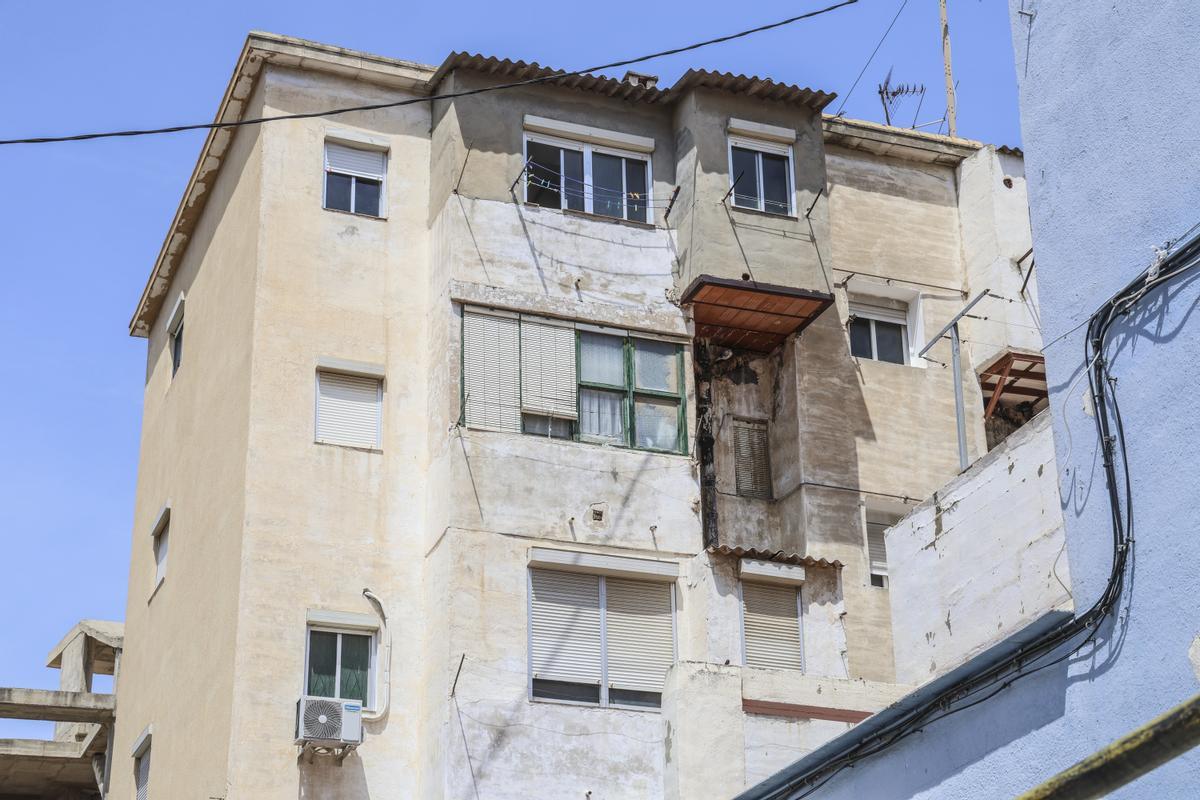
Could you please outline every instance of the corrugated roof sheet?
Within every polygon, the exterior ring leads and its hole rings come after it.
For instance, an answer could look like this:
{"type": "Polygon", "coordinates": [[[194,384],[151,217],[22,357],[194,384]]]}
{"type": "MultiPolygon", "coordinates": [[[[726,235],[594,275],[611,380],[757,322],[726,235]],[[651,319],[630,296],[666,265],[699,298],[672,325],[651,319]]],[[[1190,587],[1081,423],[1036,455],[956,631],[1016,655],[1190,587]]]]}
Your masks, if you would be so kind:
{"type": "Polygon", "coordinates": [[[725,545],[714,545],[707,548],[707,552],[723,555],[733,556],[739,558],[750,558],[792,564],[809,567],[823,567],[841,569],[844,565],[838,560],[829,561],[823,558],[819,559],[797,553],[786,553],[782,550],[776,551],[763,550],[754,548],[732,547],[725,545]]]}
{"type": "Polygon", "coordinates": [[[546,79],[545,83],[601,94],[633,102],[670,103],[693,88],[710,88],[759,99],[805,106],[819,111],[829,104],[836,95],[764,78],[704,70],[689,70],[671,87],[665,90],[594,74],[568,75],[563,71],[533,62],[517,61],[454,51],[437,69],[428,84],[431,91],[453,70],[463,69],[506,78],[516,81],[546,79]]]}

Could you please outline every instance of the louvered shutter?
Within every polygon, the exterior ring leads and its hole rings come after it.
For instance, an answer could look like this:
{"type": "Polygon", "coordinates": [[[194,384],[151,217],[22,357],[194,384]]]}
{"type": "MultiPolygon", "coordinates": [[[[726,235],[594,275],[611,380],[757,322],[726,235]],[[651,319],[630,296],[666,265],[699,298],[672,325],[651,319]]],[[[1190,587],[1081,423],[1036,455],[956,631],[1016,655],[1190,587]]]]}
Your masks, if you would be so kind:
{"type": "Polygon", "coordinates": [[[521,432],[521,403],[519,369],[519,324],[516,318],[493,315],[464,310],[463,340],[463,364],[465,407],[465,419],[467,426],[514,432],[521,432]]]}
{"type": "Polygon", "coordinates": [[[771,498],[771,481],[767,423],[763,422],[743,420],[733,420],[733,426],[736,491],[739,496],[767,499],[771,498]]]}
{"type": "Polygon", "coordinates": [[[798,606],[798,589],[794,587],[742,582],[744,641],[746,664],[752,667],[795,669],[803,669],[798,606]]]}
{"type": "Polygon", "coordinates": [[[350,147],[332,142],[327,142],[325,148],[326,169],[335,172],[382,180],[385,173],[386,153],[382,151],[350,147]]]}
{"type": "Polygon", "coordinates": [[[887,526],[883,524],[868,522],[867,527],[868,554],[871,572],[875,574],[887,575],[887,560],[885,540],[884,534],[887,526]]]}
{"type": "Polygon", "coordinates": [[[613,578],[605,578],[606,616],[607,678],[609,685],[614,688],[661,693],[666,672],[675,660],[671,584],[613,578]]]}
{"type": "Polygon", "coordinates": [[[316,431],[317,441],[358,447],[375,448],[380,447],[381,404],[381,382],[379,378],[349,375],[335,372],[319,371],[317,375],[318,389],[318,401],[316,431]]]}
{"type": "Polygon", "coordinates": [[[531,570],[530,643],[531,669],[533,678],[537,679],[598,685],[601,680],[601,639],[600,578],[592,575],[544,570],[531,570]]]}
{"type": "Polygon", "coordinates": [[[135,780],[136,800],[148,800],[149,796],[149,778],[151,749],[147,748],[135,761],[135,780]]]}
{"type": "Polygon", "coordinates": [[[577,419],[577,386],[575,330],[568,326],[523,318],[520,323],[521,357],[521,403],[524,411],[568,419],[577,419]]]}

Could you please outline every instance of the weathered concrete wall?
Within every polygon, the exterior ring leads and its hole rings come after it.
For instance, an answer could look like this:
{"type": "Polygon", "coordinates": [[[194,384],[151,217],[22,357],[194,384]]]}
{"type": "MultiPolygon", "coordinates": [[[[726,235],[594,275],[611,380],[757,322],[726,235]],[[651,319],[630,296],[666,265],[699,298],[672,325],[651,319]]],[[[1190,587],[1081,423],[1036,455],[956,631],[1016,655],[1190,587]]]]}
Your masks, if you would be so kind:
{"type": "Polygon", "coordinates": [[[829,292],[828,260],[829,214],[825,203],[817,203],[809,219],[805,215],[825,183],[825,162],[820,113],[783,104],[763,102],[706,89],[697,89],[677,103],[674,120],[678,165],[676,173],[681,192],[670,220],[679,229],[679,290],[685,289],[700,274],[739,279],[744,277],[759,282],[829,292]],[[725,198],[730,186],[727,128],[731,117],[784,127],[796,131],[797,138],[793,146],[794,216],[789,217],[736,208],[725,198]]]}
{"type": "Polygon", "coordinates": [[[998,153],[994,147],[988,145],[963,161],[958,167],[959,207],[968,292],[973,297],[985,288],[995,295],[977,306],[978,313],[963,321],[963,337],[970,340],[971,365],[978,372],[1005,352],[1014,349],[1040,353],[1042,345],[1037,300],[1036,274],[1030,276],[1022,291],[1025,275],[1032,267],[1032,256],[1023,259],[1032,247],[1023,159],[1015,155],[998,153]]]}
{"type": "MultiPolygon", "coordinates": [[[[121,705],[114,735],[112,797],[134,796],[132,746],[144,730],[153,724],[152,748],[156,790],[165,796],[225,795],[233,691],[248,438],[255,281],[262,217],[263,129],[243,128],[231,143],[221,175],[211,187],[207,210],[173,279],[166,308],[150,332],[128,598],[125,621],[125,648],[115,686],[121,705]],[[167,575],[155,593],[152,531],[162,509],[169,502],[171,510],[167,575]],[[179,295],[186,294],[186,338],[182,365],[173,377],[167,321],[179,295]]],[[[265,107],[261,89],[250,98],[247,113],[260,116],[265,107]]]]}
{"type": "MultiPolygon", "coordinates": [[[[419,724],[420,651],[403,644],[421,639],[421,615],[407,612],[420,604],[421,560],[409,556],[422,540],[426,393],[425,286],[429,114],[426,106],[416,105],[385,111],[280,124],[267,128],[263,149],[265,196],[262,210],[261,251],[257,277],[245,517],[233,719],[229,744],[229,797],[365,796],[369,785],[386,785],[397,795],[416,794],[418,762],[409,738],[419,724]],[[307,609],[372,613],[361,591],[372,588],[391,613],[391,710],[383,721],[365,724],[367,743],[340,768],[320,759],[296,767],[295,700],[302,692],[307,609]],[[315,366],[321,356],[383,365],[386,369],[382,449],[370,451],[314,443],[315,366]],[[353,129],[386,139],[389,147],[386,221],[323,210],[320,168],[326,131],[353,129]]],[[[265,77],[267,113],[292,113],[327,107],[395,99],[396,92],[298,71],[270,69],[265,77]]]]}
{"type": "Polygon", "coordinates": [[[894,526],[886,534],[892,604],[892,630],[898,682],[920,684],[946,672],[1033,622],[1050,610],[1071,610],[1070,582],[1049,413],[1042,413],[894,526]]]}

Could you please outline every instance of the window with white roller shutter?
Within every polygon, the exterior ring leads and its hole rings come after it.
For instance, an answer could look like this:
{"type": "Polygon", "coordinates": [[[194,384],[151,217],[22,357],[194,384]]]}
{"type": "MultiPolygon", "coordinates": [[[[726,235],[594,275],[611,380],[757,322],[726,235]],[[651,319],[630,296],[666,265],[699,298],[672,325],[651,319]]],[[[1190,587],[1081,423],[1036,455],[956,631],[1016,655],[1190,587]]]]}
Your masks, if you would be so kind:
{"type": "Polygon", "coordinates": [[[147,746],[135,759],[134,763],[135,791],[136,800],[148,800],[149,796],[149,779],[151,759],[151,749],[147,746]]]}
{"type": "Polygon", "coordinates": [[[323,370],[317,370],[316,442],[374,449],[381,447],[382,395],[382,380],[377,377],[355,375],[323,370]]]}
{"type": "Polygon", "coordinates": [[[741,585],[743,613],[743,643],[745,665],[751,667],[803,670],[800,606],[800,586],[743,581],[741,585]]]}
{"type": "Polygon", "coordinates": [[[543,320],[525,316],[520,321],[521,387],[521,403],[525,432],[552,435],[559,433],[569,436],[571,431],[570,422],[577,419],[576,335],[573,324],[554,320],[543,320]]]}
{"type": "Polygon", "coordinates": [[[542,569],[530,569],[529,651],[532,694],[535,698],[594,704],[648,707],[659,707],[666,672],[675,659],[673,584],[542,569]]]}
{"type": "Polygon", "coordinates": [[[888,588],[888,565],[885,538],[885,531],[898,520],[884,521],[880,519],[868,519],[866,524],[867,534],[867,552],[871,585],[880,588],[888,588]]]}
{"type": "Polygon", "coordinates": [[[349,146],[328,140],[325,145],[325,169],[324,208],[375,217],[383,217],[383,189],[386,172],[387,154],[385,150],[349,146]]]}
{"type": "Polygon", "coordinates": [[[470,310],[463,310],[463,380],[464,422],[470,427],[513,432],[522,432],[520,363],[520,322],[516,316],[470,310]]]}

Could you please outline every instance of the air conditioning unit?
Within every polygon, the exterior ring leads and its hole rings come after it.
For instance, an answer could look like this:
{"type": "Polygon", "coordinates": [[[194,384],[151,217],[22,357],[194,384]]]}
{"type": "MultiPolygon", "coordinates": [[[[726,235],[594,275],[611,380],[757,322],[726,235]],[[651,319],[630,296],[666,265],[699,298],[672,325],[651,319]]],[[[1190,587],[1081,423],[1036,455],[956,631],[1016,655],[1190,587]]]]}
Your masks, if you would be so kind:
{"type": "Polygon", "coordinates": [[[362,741],[362,705],[358,702],[304,696],[298,701],[296,742],[328,747],[344,747],[348,745],[359,745],[362,741]]]}

